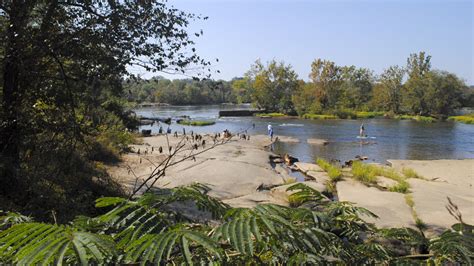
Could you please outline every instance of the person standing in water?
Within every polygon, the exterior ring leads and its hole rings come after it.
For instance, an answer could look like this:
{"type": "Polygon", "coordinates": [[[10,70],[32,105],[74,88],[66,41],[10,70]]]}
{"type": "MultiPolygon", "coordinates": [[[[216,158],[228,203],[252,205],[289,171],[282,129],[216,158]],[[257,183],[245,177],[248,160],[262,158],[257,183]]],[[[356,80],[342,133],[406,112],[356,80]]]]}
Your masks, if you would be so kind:
{"type": "Polygon", "coordinates": [[[360,137],[366,137],[365,132],[365,128],[363,122],[360,127],[360,137]]]}
{"type": "Polygon", "coordinates": [[[273,129],[270,123],[267,128],[268,129],[268,133],[271,139],[272,142],[273,140],[273,129]]]}

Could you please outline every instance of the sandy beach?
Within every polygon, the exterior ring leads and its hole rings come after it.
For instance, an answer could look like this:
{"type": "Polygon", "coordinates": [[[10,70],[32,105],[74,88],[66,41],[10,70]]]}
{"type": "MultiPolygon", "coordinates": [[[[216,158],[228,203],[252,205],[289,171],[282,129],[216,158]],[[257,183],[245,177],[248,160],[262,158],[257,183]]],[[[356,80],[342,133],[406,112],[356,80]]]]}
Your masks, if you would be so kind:
{"type": "MultiPolygon", "coordinates": [[[[284,163],[273,163],[274,155],[268,147],[272,143],[266,135],[253,135],[244,139],[240,136],[235,136],[229,140],[215,139],[214,134],[205,134],[197,141],[192,141],[188,133],[188,141],[183,136],[163,135],[142,138],[143,144],[132,146],[132,152],[124,155],[121,163],[108,168],[109,173],[130,191],[153,173],[157,165],[168,157],[171,147],[171,154],[177,146],[182,145],[182,150],[173,156],[172,162],[182,161],[166,169],[165,175],[152,184],[156,187],[167,188],[188,185],[196,182],[208,185],[211,190],[209,194],[220,199],[234,207],[251,207],[263,203],[273,203],[288,206],[288,193],[284,190],[296,179],[291,176],[291,171],[284,163]]],[[[350,169],[344,168],[344,179],[337,183],[336,198],[342,201],[349,201],[372,211],[380,217],[371,221],[381,227],[414,227],[416,216],[427,224],[430,232],[435,233],[457,222],[448,212],[445,207],[448,203],[447,196],[458,206],[465,222],[473,224],[474,220],[474,196],[472,184],[474,179],[474,160],[435,160],[425,161],[403,160],[389,160],[388,164],[400,173],[405,168],[411,168],[424,179],[406,179],[411,188],[409,193],[404,194],[367,186],[350,177],[350,169]],[[407,205],[407,197],[412,197],[414,206],[407,205]]],[[[327,174],[316,164],[309,162],[300,162],[291,167],[306,175],[307,179],[304,183],[321,192],[326,190],[327,174]]],[[[293,138],[278,136],[278,141],[287,142],[295,142],[293,138]]],[[[383,181],[381,176],[379,182],[383,181]]]]}

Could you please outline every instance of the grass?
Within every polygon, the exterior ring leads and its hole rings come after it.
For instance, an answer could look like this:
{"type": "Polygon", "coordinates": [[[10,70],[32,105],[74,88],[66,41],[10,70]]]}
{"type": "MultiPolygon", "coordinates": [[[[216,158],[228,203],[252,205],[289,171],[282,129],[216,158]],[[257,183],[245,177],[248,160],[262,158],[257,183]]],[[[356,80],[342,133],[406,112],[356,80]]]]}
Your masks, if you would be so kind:
{"type": "Polygon", "coordinates": [[[358,119],[363,119],[379,117],[382,117],[386,114],[383,112],[372,112],[363,111],[359,112],[356,112],[356,115],[358,119]]]}
{"type": "Polygon", "coordinates": [[[410,168],[403,168],[402,171],[403,175],[407,178],[411,178],[424,179],[424,180],[427,178],[425,178],[417,173],[417,172],[410,168]]]}
{"type": "Polygon", "coordinates": [[[259,113],[255,115],[258,117],[281,117],[288,116],[282,113],[259,113]]]}
{"type": "Polygon", "coordinates": [[[407,194],[406,196],[405,194],[405,201],[408,206],[413,209],[414,207],[414,203],[412,195],[407,194]]]}
{"type": "Polygon", "coordinates": [[[427,226],[418,216],[415,209],[415,204],[412,195],[407,195],[409,194],[405,195],[405,200],[406,204],[410,207],[412,216],[415,221],[415,226],[421,231],[423,231],[427,229],[427,226]]]}
{"type": "Polygon", "coordinates": [[[352,173],[355,179],[356,179],[364,183],[370,183],[375,184],[377,181],[377,172],[374,166],[370,165],[363,164],[363,163],[358,161],[353,163],[352,168],[352,173]]]}
{"type": "Polygon", "coordinates": [[[451,121],[459,122],[467,124],[474,124],[474,113],[472,113],[470,114],[458,116],[452,116],[447,119],[451,121]]]}
{"type": "Polygon", "coordinates": [[[338,119],[338,117],[334,115],[316,114],[305,114],[301,117],[305,119],[319,120],[336,119],[338,119]]]}
{"type": "Polygon", "coordinates": [[[354,178],[364,183],[374,184],[377,183],[377,176],[383,176],[393,180],[397,181],[397,184],[393,186],[388,189],[389,191],[401,193],[405,194],[409,192],[410,186],[408,182],[405,181],[406,177],[401,175],[393,169],[387,169],[373,165],[365,164],[357,161],[353,163],[352,168],[352,173],[354,178]]]}
{"type": "Polygon", "coordinates": [[[407,120],[412,120],[420,122],[432,123],[437,121],[435,118],[426,116],[414,115],[399,115],[394,117],[396,118],[394,119],[407,120]]]}
{"type": "Polygon", "coordinates": [[[182,125],[195,126],[205,126],[214,125],[215,123],[215,121],[197,120],[180,120],[179,119],[178,124],[182,125]]]}
{"type": "Polygon", "coordinates": [[[389,188],[389,191],[394,192],[402,193],[405,194],[409,192],[409,188],[410,188],[409,184],[405,181],[400,181],[398,184],[393,186],[389,188]]]}
{"type": "Polygon", "coordinates": [[[316,162],[323,170],[327,172],[331,182],[337,182],[341,180],[342,178],[342,173],[340,169],[340,168],[337,167],[328,162],[323,159],[318,158],[316,162]]]}

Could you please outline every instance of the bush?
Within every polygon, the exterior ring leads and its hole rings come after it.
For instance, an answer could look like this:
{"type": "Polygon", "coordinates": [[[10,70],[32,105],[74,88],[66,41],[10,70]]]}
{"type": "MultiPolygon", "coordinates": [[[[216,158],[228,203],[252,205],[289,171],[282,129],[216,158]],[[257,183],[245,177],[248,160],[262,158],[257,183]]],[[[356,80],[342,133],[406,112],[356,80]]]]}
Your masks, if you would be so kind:
{"type": "Polygon", "coordinates": [[[178,120],[177,124],[192,126],[205,126],[214,125],[215,121],[196,120],[178,120]]]}

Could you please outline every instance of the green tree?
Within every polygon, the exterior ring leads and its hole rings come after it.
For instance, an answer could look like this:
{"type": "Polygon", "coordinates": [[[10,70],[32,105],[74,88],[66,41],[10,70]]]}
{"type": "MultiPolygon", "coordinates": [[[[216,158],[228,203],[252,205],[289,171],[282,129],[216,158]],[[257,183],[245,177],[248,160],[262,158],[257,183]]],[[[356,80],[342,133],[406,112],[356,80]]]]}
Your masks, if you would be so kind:
{"type": "Polygon", "coordinates": [[[406,71],[402,68],[398,66],[390,66],[389,68],[385,69],[378,80],[379,84],[374,90],[373,95],[373,103],[377,109],[386,111],[390,111],[396,114],[399,113],[402,97],[401,93],[403,89],[403,81],[406,71]]]}
{"type": "MultiPolygon", "coordinates": [[[[123,77],[131,76],[127,67],[133,65],[149,71],[181,72],[194,65],[206,66],[210,63],[193,53],[193,41],[186,31],[188,24],[199,17],[169,7],[161,1],[51,1],[20,0],[16,1],[2,1],[0,8],[0,39],[2,86],[0,137],[0,195],[23,206],[33,203],[39,208],[50,208],[38,200],[44,195],[59,195],[57,201],[80,195],[87,198],[90,193],[105,193],[105,189],[87,188],[81,182],[93,183],[91,176],[97,174],[97,167],[83,159],[100,158],[94,155],[99,143],[106,147],[119,147],[118,141],[127,135],[124,130],[121,110],[105,103],[109,100],[123,96],[123,77]],[[74,179],[65,177],[75,175],[74,179]]],[[[63,204],[65,209],[75,210],[74,207],[63,204]]],[[[82,199],[74,199],[69,203],[80,202],[82,199]]],[[[8,201],[1,199],[1,205],[8,201]]]]}
{"type": "Polygon", "coordinates": [[[314,84],[315,91],[315,95],[317,100],[320,104],[323,109],[332,109],[336,108],[338,102],[341,95],[342,73],[342,68],[338,66],[333,62],[327,60],[317,59],[312,62],[311,67],[311,72],[309,76],[311,80],[314,84]]]}
{"type": "Polygon", "coordinates": [[[254,92],[251,81],[249,77],[245,77],[241,78],[236,78],[231,81],[233,92],[235,96],[238,103],[248,103],[252,102],[252,95],[254,92]]]}
{"type": "Polygon", "coordinates": [[[414,114],[425,115],[429,115],[429,100],[427,97],[427,89],[430,83],[428,75],[431,68],[431,56],[425,54],[425,52],[421,52],[417,54],[411,54],[407,60],[407,67],[408,79],[404,87],[403,94],[403,103],[404,111],[414,114]]]}
{"type": "Polygon", "coordinates": [[[278,62],[274,60],[270,61],[265,67],[258,59],[251,68],[249,76],[253,76],[253,87],[255,90],[252,96],[253,101],[259,108],[263,108],[270,112],[281,112],[290,114],[295,112],[291,98],[293,94],[297,89],[299,85],[296,72],[292,69],[291,65],[287,65],[283,62],[278,62]]]}
{"type": "Polygon", "coordinates": [[[428,107],[430,114],[432,114],[444,116],[448,116],[454,114],[455,110],[461,107],[462,94],[467,88],[466,84],[455,75],[444,71],[432,71],[428,74],[430,82],[428,89],[426,98],[428,99],[428,107]]]}

